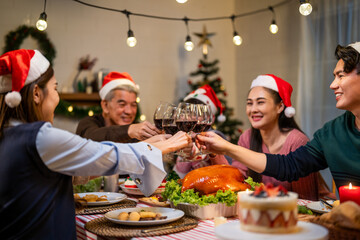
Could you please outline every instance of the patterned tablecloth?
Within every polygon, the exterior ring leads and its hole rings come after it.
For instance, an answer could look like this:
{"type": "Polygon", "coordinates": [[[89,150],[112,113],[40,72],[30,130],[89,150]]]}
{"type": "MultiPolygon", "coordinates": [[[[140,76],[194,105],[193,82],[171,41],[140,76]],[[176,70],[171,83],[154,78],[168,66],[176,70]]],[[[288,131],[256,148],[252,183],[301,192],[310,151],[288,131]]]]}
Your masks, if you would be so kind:
{"type": "MultiPolygon", "coordinates": [[[[200,220],[198,226],[195,228],[190,230],[168,235],[164,235],[153,237],[145,237],[131,238],[138,240],[168,240],[172,239],[183,240],[191,240],[200,239],[215,240],[217,239],[214,232],[215,228],[213,220],[200,220]]],[[[84,240],[104,240],[115,239],[115,238],[105,238],[97,235],[85,230],[85,223],[97,218],[105,216],[102,214],[98,214],[96,215],[76,215],[76,223],[77,239],[84,240]]],[[[300,199],[298,201],[298,205],[305,205],[312,201],[300,199]]],[[[138,203],[136,207],[148,207],[148,205],[142,203],[138,203]]],[[[227,220],[229,222],[237,220],[233,218],[227,220]]],[[[116,238],[117,240],[122,238],[116,238]]]]}

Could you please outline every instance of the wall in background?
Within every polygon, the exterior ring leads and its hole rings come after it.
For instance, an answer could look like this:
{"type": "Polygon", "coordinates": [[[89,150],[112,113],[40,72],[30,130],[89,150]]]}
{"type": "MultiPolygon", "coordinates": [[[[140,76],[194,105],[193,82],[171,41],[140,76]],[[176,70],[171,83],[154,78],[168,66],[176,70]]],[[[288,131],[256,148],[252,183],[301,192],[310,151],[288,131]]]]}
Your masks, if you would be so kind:
{"type": "MultiPolygon", "coordinates": [[[[60,1],[47,0],[48,27],[46,31],[56,47],[57,53],[54,63],[54,67],[60,91],[64,88],[71,88],[76,72],[79,59],[89,54],[92,59],[97,56],[98,60],[93,69],[93,73],[103,68],[113,71],[128,71],[140,86],[141,110],[150,122],[155,108],[160,100],[176,102],[189,91],[187,83],[190,72],[196,70],[198,61],[201,57],[201,48],[197,47],[193,52],[186,52],[183,47],[186,34],[185,23],[175,21],[167,21],[131,16],[131,25],[138,42],[136,48],[130,48],[126,45],[127,19],[123,14],[86,7],[70,0],[60,1]]],[[[190,32],[201,32],[204,24],[209,32],[216,32],[215,36],[210,39],[213,45],[209,52],[209,60],[219,59],[219,75],[223,80],[228,93],[227,99],[229,106],[234,107],[236,117],[244,121],[244,128],[249,127],[245,111],[245,101],[250,83],[257,75],[265,73],[274,73],[287,80],[296,88],[298,65],[299,20],[302,16],[298,13],[298,4],[295,0],[275,10],[279,32],[275,36],[269,32],[268,27],[272,19],[272,13],[268,12],[245,17],[236,20],[236,29],[243,39],[243,45],[236,47],[232,42],[232,28],[230,20],[199,22],[189,22],[190,32]]],[[[197,18],[227,16],[257,10],[282,1],[278,0],[238,0],[190,0],[184,4],[179,4],[174,0],[139,0],[135,1],[127,0],[116,1],[112,0],[86,0],[86,2],[112,8],[123,9],[134,12],[161,16],[197,18]]],[[[43,0],[14,0],[0,2],[0,47],[4,46],[4,35],[24,23],[34,25],[43,9],[43,0]]],[[[57,117],[54,124],[59,127],[74,131],[77,121],[57,117]]],[[[36,48],[37,43],[30,38],[23,42],[23,48],[36,48]]],[[[196,45],[199,39],[192,34],[193,41],[196,45]]]]}

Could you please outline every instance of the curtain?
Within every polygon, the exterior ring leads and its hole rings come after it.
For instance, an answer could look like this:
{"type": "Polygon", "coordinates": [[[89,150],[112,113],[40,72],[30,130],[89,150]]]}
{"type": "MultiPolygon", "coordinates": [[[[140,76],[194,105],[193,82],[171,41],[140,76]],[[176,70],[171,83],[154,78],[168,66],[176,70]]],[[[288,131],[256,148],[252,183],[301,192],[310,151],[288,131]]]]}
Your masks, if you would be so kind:
{"type": "MultiPolygon", "coordinates": [[[[313,11],[310,15],[301,17],[301,36],[299,50],[300,61],[297,91],[297,116],[302,129],[310,138],[316,130],[321,128],[326,122],[331,120],[343,113],[343,111],[336,108],[336,102],[334,93],[329,87],[334,78],[333,74],[333,70],[336,65],[337,61],[334,54],[336,46],[339,44],[343,46],[353,42],[360,41],[360,0],[312,0],[313,11]]],[[[331,186],[331,177],[328,170],[322,173],[327,184],[331,186]]]]}

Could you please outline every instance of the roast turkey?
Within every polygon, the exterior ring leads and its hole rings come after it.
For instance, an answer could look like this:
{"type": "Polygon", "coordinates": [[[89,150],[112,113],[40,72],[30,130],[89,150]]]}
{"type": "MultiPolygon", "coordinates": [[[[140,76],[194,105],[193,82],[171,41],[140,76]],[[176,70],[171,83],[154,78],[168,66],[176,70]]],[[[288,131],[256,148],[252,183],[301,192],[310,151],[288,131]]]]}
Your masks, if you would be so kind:
{"type": "Polygon", "coordinates": [[[243,191],[252,187],[244,181],[244,177],[240,171],[235,167],[228,165],[213,165],[210,166],[199,168],[191,171],[186,175],[182,181],[182,187],[181,191],[183,192],[189,189],[194,189],[195,192],[199,192],[200,195],[204,195],[215,194],[219,190],[231,190],[235,192],[238,191],[243,191]]]}

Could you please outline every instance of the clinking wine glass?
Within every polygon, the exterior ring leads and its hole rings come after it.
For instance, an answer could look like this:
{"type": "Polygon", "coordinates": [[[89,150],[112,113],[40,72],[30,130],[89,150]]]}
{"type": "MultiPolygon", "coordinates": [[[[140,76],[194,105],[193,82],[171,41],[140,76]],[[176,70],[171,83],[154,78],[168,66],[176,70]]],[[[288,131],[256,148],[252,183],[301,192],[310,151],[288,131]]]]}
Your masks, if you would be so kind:
{"type": "Polygon", "coordinates": [[[177,126],[175,122],[176,107],[172,105],[170,105],[166,108],[162,121],[162,129],[166,132],[164,133],[173,135],[177,133],[179,131],[177,126]]]}
{"type": "MultiPolygon", "coordinates": [[[[197,123],[197,113],[195,104],[188,103],[184,102],[180,102],[177,108],[176,107],[175,121],[177,126],[179,130],[186,132],[189,134],[193,130],[197,123]]],[[[176,154],[183,157],[188,157],[188,153],[187,155],[183,150],[179,150],[176,154]]]]}
{"type": "Polygon", "coordinates": [[[154,115],[153,120],[155,125],[158,129],[162,130],[162,124],[163,116],[165,112],[166,111],[168,106],[176,106],[170,103],[161,101],[159,105],[157,107],[154,113],[154,115]]]}

